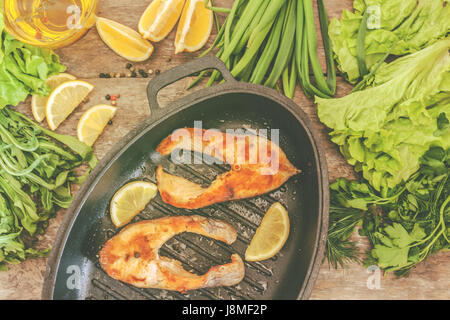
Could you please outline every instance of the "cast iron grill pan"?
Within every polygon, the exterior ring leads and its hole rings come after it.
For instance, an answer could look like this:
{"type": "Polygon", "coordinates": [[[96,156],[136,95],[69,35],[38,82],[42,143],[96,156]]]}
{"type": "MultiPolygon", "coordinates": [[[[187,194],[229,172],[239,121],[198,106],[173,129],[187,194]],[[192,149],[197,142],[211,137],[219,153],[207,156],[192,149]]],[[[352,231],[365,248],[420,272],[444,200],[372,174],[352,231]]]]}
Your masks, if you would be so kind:
{"type": "MultiPolygon", "coordinates": [[[[153,115],[120,142],[98,165],[78,192],[60,228],[48,262],[42,297],[46,299],[283,299],[308,298],[323,258],[328,218],[328,177],[324,154],[305,114],[290,100],[267,88],[236,82],[220,61],[212,57],[206,57],[175,68],[153,79],[148,85],[148,95],[153,115]],[[120,231],[112,223],[109,216],[109,203],[115,192],[123,185],[134,180],[156,182],[155,171],[160,163],[168,172],[185,177],[197,183],[208,185],[219,174],[230,169],[227,165],[219,164],[173,164],[168,157],[162,157],[155,150],[160,141],[179,128],[194,126],[194,121],[201,121],[204,129],[269,129],[280,129],[280,146],[294,165],[304,172],[292,178],[278,190],[252,199],[222,203],[195,210],[179,209],[164,203],[158,195],[132,222],[168,216],[194,214],[221,219],[233,225],[238,230],[238,239],[231,245],[190,233],[181,234],[168,241],[161,249],[160,254],[181,261],[186,270],[203,275],[211,266],[228,262],[232,253],[238,253],[242,257],[254,233],[266,211],[272,203],[279,201],[288,209],[291,226],[289,238],[281,252],[271,259],[260,262],[246,262],[246,274],[244,280],[236,286],[193,290],[184,294],[166,290],[137,288],[111,278],[101,269],[98,259],[98,253],[104,243],[120,231]],[[164,87],[184,77],[205,69],[218,69],[228,82],[217,86],[200,90],[164,108],[158,108],[157,93],[164,87]]],[[[192,159],[199,158],[201,154],[191,153],[192,159]]]]}

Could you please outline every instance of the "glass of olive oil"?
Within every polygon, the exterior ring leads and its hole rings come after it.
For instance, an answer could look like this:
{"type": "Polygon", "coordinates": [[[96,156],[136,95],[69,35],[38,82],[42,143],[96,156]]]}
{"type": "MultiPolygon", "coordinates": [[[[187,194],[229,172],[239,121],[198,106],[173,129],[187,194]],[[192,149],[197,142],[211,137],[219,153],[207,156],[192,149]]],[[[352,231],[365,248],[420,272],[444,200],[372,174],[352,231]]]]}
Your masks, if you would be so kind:
{"type": "Polygon", "coordinates": [[[4,16],[4,22],[6,31],[22,42],[28,43],[37,46],[51,48],[58,48],[69,45],[84,35],[88,29],[95,24],[97,9],[97,0],[3,0],[4,4],[3,12],[4,16]]]}

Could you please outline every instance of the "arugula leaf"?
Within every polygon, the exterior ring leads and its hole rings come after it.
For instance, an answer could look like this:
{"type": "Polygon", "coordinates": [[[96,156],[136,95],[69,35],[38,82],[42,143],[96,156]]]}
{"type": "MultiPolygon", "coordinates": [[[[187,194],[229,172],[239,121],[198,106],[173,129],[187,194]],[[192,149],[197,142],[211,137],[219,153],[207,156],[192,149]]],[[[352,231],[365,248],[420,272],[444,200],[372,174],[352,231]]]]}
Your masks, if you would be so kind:
{"type": "Polygon", "coordinates": [[[49,249],[41,250],[36,250],[26,245],[22,239],[25,235],[33,237],[44,232],[50,218],[54,216],[59,208],[68,208],[72,201],[71,187],[72,183],[82,183],[89,173],[89,169],[80,177],[77,173],[79,165],[89,164],[93,167],[97,161],[92,149],[83,143],[71,137],[55,134],[42,128],[25,116],[8,108],[3,108],[0,113],[0,269],[4,270],[7,264],[20,262],[28,258],[48,255],[49,249]]]}

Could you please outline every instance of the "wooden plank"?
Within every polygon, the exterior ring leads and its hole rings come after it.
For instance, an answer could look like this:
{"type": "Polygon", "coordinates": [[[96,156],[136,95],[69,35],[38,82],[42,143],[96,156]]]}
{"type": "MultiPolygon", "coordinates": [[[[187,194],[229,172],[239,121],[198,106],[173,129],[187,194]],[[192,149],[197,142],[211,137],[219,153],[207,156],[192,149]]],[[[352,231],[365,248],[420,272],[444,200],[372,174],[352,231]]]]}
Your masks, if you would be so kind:
{"type": "MultiPolygon", "coordinates": [[[[83,111],[96,104],[106,103],[105,95],[121,93],[121,97],[118,102],[118,112],[112,124],[106,128],[104,133],[95,144],[95,153],[101,159],[114,144],[150,115],[146,94],[146,87],[153,74],[148,78],[99,79],[99,72],[125,72],[126,61],[115,54],[102,42],[94,28],[81,39],[72,45],[57,51],[69,72],[92,83],[96,87],[88,102],[79,107],[57,131],[61,133],[76,135],[76,125],[83,111]]],[[[408,278],[396,279],[392,274],[381,278],[380,289],[368,289],[367,281],[371,275],[364,267],[353,263],[344,270],[330,269],[325,260],[311,296],[312,299],[450,299],[450,262],[448,253],[440,253],[433,256],[416,268],[408,278]]],[[[0,299],[39,299],[45,271],[46,259],[30,259],[19,265],[11,266],[9,271],[0,273],[0,299]]],[[[297,88],[294,100],[310,117],[326,150],[330,181],[342,176],[350,178],[355,176],[352,167],[346,164],[337,147],[329,141],[328,130],[318,121],[315,104],[304,96],[301,90],[297,88]]],[[[167,38],[155,44],[155,52],[149,61],[135,64],[138,69],[164,71],[195,58],[199,53],[173,54],[175,34],[174,30],[167,38]]],[[[140,16],[150,1],[102,0],[99,4],[99,16],[115,20],[136,29],[140,16]]],[[[189,79],[185,79],[174,84],[163,90],[159,96],[160,102],[163,106],[170,102],[183,96],[189,79]]],[[[65,211],[61,210],[55,219],[51,220],[50,225],[45,235],[39,237],[37,247],[44,248],[52,244],[65,211]]],[[[339,17],[343,9],[351,9],[353,0],[325,0],[330,18],[339,17]]],[[[339,78],[337,96],[342,96],[349,92],[351,87],[339,78]]],[[[29,101],[19,106],[18,109],[31,117],[29,101]]],[[[232,0],[215,0],[216,6],[231,7],[232,0]]],[[[361,249],[367,248],[367,241],[355,235],[361,249]]],[[[321,42],[317,50],[324,65],[321,42]]],[[[214,33],[209,42],[214,40],[214,33]]]]}

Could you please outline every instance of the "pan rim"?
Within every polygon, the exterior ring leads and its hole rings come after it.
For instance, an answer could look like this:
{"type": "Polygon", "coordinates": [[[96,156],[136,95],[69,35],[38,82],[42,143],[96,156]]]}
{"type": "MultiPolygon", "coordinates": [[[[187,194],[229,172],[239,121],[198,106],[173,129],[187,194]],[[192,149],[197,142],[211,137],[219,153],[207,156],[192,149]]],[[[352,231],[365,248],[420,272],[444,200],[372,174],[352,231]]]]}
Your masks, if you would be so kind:
{"type": "Polygon", "coordinates": [[[66,211],[59,227],[47,262],[41,296],[42,300],[54,300],[54,289],[62,255],[72,228],[81,210],[89,195],[112,164],[130,147],[139,139],[149,131],[172,116],[201,102],[219,96],[239,93],[252,94],[267,98],[277,103],[292,114],[305,130],[313,149],[316,163],[319,194],[319,214],[314,245],[315,249],[310,261],[305,278],[297,296],[297,300],[309,298],[316,280],[325,255],[325,249],[329,217],[329,185],[328,170],[324,147],[320,142],[318,133],[308,116],[294,101],[280,94],[275,90],[263,86],[239,82],[235,83],[228,82],[211,87],[202,89],[170,103],[168,106],[156,110],[152,110],[152,114],[134,128],[110,149],[100,161],[77,192],[70,207],[66,211]]]}

